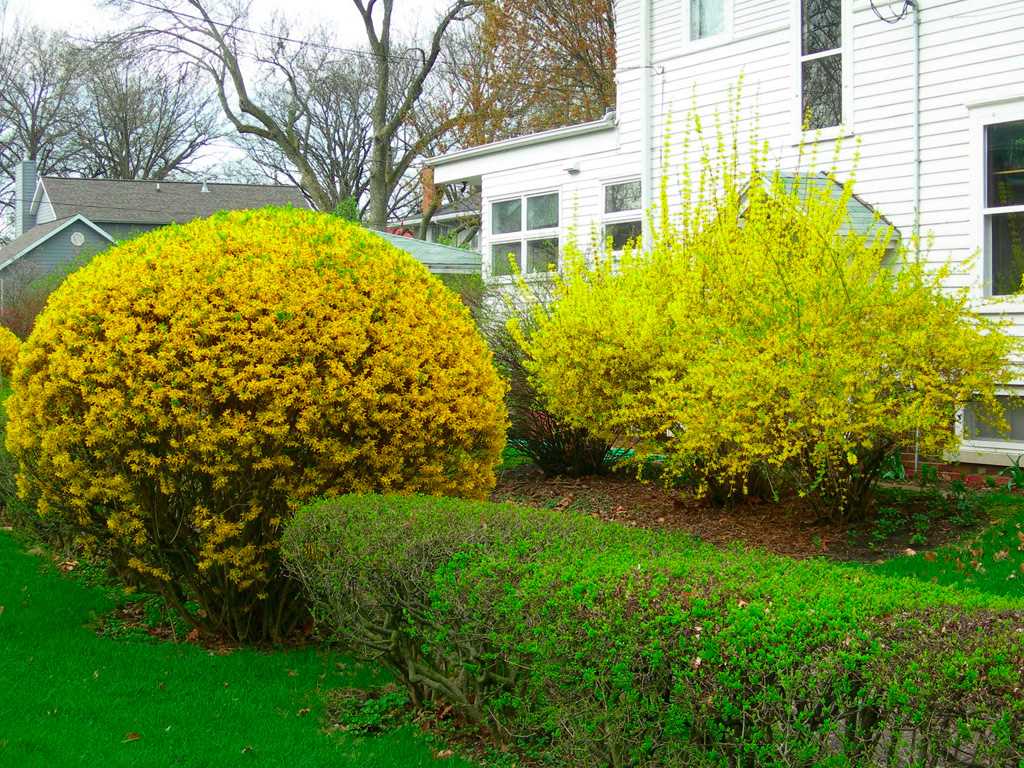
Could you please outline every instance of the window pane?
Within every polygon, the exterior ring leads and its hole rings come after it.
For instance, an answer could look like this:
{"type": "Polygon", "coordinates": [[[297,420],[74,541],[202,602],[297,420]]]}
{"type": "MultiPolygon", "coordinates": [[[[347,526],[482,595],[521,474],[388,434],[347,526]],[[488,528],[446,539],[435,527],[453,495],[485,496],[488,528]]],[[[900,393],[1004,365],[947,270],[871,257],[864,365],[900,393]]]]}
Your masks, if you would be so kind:
{"type": "Polygon", "coordinates": [[[839,48],[841,44],[841,0],[801,0],[802,16],[802,53],[806,55],[839,48]]]}
{"type": "Polygon", "coordinates": [[[605,213],[613,213],[624,211],[639,210],[642,204],[641,199],[641,182],[639,180],[610,185],[605,188],[605,213]]]}
{"type": "Polygon", "coordinates": [[[987,206],[993,207],[1024,204],[1024,120],[987,127],[986,134],[988,190],[987,197],[987,206]]]}
{"type": "Polygon", "coordinates": [[[505,276],[513,274],[513,270],[509,258],[511,253],[513,260],[521,271],[522,265],[522,247],[520,242],[492,244],[492,276],[505,276]]]}
{"type": "Polygon", "coordinates": [[[808,61],[802,62],[802,106],[803,118],[807,123],[807,129],[814,130],[841,125],[842,119],[842,56],[838,54],[808,61]]]}
{"type": "Polygon", "coordinates": [[[557,193],[527,198],[527,229],[533,230],[554,227],[558,226],[558,205],[559,199],[557,193]]]}
{"type": "Polygon", "coordinates": [[[521,231],[521,199],[512,200],[494,203],[492,207],[492,234],[501,234],[521,231]]]}
{"type": "Polygon", "coordinates": [[[722,33],[725,29],[725,0],[690,0],[690,41],[707,38],[722,33]]]}
{"type": "Polygon", "coordinates": [[[964,409],[964,436],[968,439],[978,439],[1002,441],[1024,441],[1024,402],[1019,399],[1005,396],[1001,396],[997,399],[1002,403],[1004,416],[1009,426],[1009,433],[1002,433],[984,422],[970,405],[964,409]]]}
{"type": "Polygon", "coordinates": [[[629,241],[638,241],[642,236],[642,225],[641,221],[624,222],[610,223],[606,225],[604,230],[605,240],[611,238],[612,249],[616,251],[622,250],[629,241]]]}
{"type": "Polygon", "coordinates": [[[992,275],[992,293],[997,296],[1020,292],[1024,273],[1024,213],[1006,213],[987,216],[990,239],[992,275]]]}
{"type": "Polygon", "coordinates": [[[527,273],[545,272],[557,269],[559,250],[559,242],[557,238],[547,238],[529,241],[527,245],[527,273]]]}

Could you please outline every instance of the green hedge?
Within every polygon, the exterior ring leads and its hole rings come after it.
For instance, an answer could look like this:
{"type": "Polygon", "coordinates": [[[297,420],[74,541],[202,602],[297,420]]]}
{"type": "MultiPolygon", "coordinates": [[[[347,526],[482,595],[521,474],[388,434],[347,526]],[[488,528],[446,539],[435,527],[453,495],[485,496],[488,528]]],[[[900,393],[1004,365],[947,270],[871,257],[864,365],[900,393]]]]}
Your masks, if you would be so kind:
{"type": "Polygon", "coordinates": [[[310,593],[322,630],[354,652],[383,662],[406,684],[414,701],[424,706],[441,702],[542,761],[560,765],[691,766],[1019,765],[1024,753],[1024,613],[1020,602],[869,574],[859,570],[704,545],[681,535],[635,530],[541,510],[422,497],[348,496],[308,506],[293,519],[284,536],[284,557],[310,593]]]}

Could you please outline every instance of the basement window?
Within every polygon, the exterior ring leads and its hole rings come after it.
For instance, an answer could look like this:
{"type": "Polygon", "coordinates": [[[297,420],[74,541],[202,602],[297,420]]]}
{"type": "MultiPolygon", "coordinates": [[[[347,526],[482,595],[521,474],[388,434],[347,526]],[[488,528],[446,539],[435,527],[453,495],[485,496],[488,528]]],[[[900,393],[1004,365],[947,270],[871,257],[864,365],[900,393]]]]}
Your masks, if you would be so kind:
{"type": "Polygon", "coordinates": [[[1021,292],[1024,275],[1024,120],[986,125],[984,131],[985,153],[985,186],[983,210],[985,249],[990,263],[993,295],[1006,295],[1021,292]]]}
{"type": "Polygon", "coordinates": [[[551,192],[514,198],[494,202],[491,207],[491,277],[509,277],[517,270],[529,274],[545,273],[557,269],[559,250],[558,228],[559,224],[559,196],[557,192],[551,192]]]}
{"type": "Polygon", "coordinates": [[[995,443],[1024,442],[1024,400],[1019,397],[1003,396],[998,396],[997,399],[1003,407],[1003,414],[1009,427],[1009,432],[1005,433],[998,430],[984,421],[978,414],[973,406],[969,405],[963,410],[963,437],[967,440],[974,442],[995,443]]]}
{"type": "Polygon", "coordinates": [[[847,67],[844,40],[843,0],[799,0],[800,24],[799,76],[800,88],[800,119],[802,127],[813,131],[837,127],[845,121],[844,86],[847,67]]]}

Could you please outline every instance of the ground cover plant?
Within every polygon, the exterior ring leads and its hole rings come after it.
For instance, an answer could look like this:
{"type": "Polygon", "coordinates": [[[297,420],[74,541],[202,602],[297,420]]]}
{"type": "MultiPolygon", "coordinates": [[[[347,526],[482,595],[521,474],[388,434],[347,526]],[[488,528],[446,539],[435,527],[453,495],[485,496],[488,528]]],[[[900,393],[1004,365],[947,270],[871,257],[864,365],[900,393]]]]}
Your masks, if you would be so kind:
{"type": "Polygon", "coordinates": [[[895,576],[906,576],[945,585],[950,585],[1013,597],[1024,597],[1024,511],[1019,503],[998,513],[994,524],[960,541],[932,550],[894,558],[878,566],[879,572],[895,576]]]}
{"type": "Polygon", "coordinates": [[[796,561],[736,548],[720,550],[677,534],[629,529],[559,511],[420,497],[347,496],[302,509],[287,527],[283,547],[287,561],[309,590],[322,628],[344,647],[389,666],[419,707],[444,702],[497,740],[518,746],[542,764],[630,766],[862,766],[1015,765],[1024,757],[1024,602],[885,576],[816,560],[796,561]]]}
{"type": "Polygon", "coordinates": [[[915,443],[922,456],[940,456],[958,446],[951,419],[967,404],[992,423],[1005,427],[995,398],[996,384],[1013,379],[1006,365],[1017,345],[998,325],[970,308],[968,294],[944,287],[948,269],[933,270],[877,213],[866,222],[852,191],[856,172],[839,177],[835,161],[821,171],[813,154],[801,156],[796,173],[782,173],[769,163],[765,146],[741,133],[735,105],[730,125],[705,126],[693,116],[681,148],[695,167],[683,175],[678,192],[665,186],[650,249],[591,255],[569,248],[552,304],[535,315],[536,330],[522,336],[535,384],[556,417],[604,436],[628,435],[664,457],[665,478],[723,498],[755,489],[780,496],[792,491],[818,503],[822,513],[839,518],[864,516],[885,461],[895,451],[915,443]],[[670,214],[669,195],[679,198],[670,214]]]}
{"type": "Polygon", "coordinates": [[[281,574],[277,549],[282,524],[300,500],[343,491],[398,490],[481,497],[491,488],[505,437],[504,387],[467,310],[424,266],[367,230],[333,216],[290,208],[227,213],[151,232],[108,250],[68,277],[53,294],[20,353],[8,402],[7,447],[18,463],[20,489],[42,516],[73,528],[83,545],[170,602],[201,629],[237,640],[266,641],[285,637],[306,619],[298,586],[281,574]]]}
{"type": "Polygon", "coordinates": [[[332,730],[323,694],[336,686],[368,690],[387,682],[370,666],[361,665],[332,651],[313,648],[261,652],[246,649],[215,653],[195,645],[96,634],[96,622],[117,607],[119,592],[93,587],[59,574],[48,558],[27,554],[8,532],[0,534],[0,765],[27,768],[47,766],[173,766],[200,768],[264,765],[400,768],[437,765],[466,766],[459,758],[436,760],[439,749],[407,726],[368,739],[332,730]]]}

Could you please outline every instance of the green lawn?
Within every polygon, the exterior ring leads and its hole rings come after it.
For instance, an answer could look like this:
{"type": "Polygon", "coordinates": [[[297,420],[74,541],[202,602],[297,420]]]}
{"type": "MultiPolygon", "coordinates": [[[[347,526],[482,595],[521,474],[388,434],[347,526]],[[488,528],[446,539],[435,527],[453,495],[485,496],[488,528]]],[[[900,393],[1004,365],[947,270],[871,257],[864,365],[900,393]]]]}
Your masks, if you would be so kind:
{"type": "Polygon", "coordinates": [[[877,566],[877,571],[894,576],[906,576],[946,585],[960,586],[1000,595],[1024,598],[1024,498],[999,492],[986,495],[986,505],[995,522],[991,527],[958,543],[939,548],[931,552],[919,552],[915,555],[897,557],[877,566]]]}
{"type": "Polygon", "coordinates": [[[113,596],[59,575],[47,560],[27,554],[9,534],[0,532],[0,765],[7,766],[218,766],[322,766],[384,768],[391,766],[468,766],[457,760],[437,760],[428,742],[410,727],[371,739],[323,732],[322,690],[326,688],[374,684],[374,672],[336,654],[315,650],[263,653],[248,650],[216,655],[193,645],[100,637],[85,624],[113,607],[113,596]]]}

